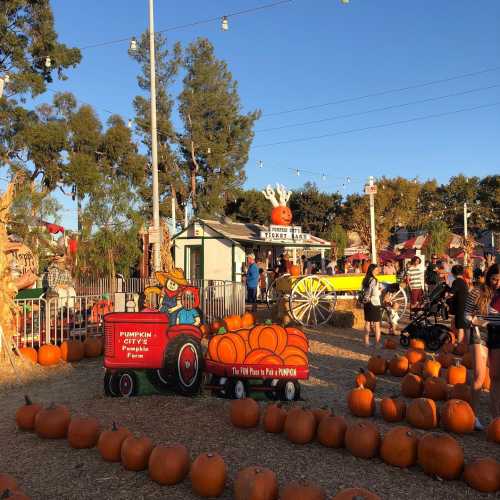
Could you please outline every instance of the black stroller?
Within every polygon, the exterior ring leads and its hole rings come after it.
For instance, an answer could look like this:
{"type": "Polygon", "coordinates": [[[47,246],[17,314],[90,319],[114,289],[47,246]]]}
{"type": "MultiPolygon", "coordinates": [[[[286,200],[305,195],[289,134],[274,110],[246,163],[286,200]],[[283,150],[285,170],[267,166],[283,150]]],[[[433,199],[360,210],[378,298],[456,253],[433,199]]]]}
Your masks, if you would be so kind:
{"type": "Polygon", "coordinates": [[[415,314],[412,321],[401,331],[400,342],[403,347],[408,347],[412,338],[422,339],[426,344],[427,348],[432,351],[438,351],[443,344],[452,341],[451,331],[449,327],[438,322],[439,318],[446,320],[448,319],[448,306],[446,300],[446,293],[449,291],[449,287],[443,283],[436,286],[424,302],[422,309],[415,314]],[[430,321],[432,317],[434,321],[430,321]]]}

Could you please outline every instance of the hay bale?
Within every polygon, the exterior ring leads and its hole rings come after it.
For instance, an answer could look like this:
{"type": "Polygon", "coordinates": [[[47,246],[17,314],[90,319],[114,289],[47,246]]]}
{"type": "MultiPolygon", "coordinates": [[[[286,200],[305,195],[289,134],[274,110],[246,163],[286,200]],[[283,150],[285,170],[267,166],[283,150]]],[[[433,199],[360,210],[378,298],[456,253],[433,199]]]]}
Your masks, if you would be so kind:
{"type": "Polygon", "coordinates": [[[363,310],[359,308],[355,299],[337,300],[335,311],[331,322],[334,327],[341,328],[353,328],[362,330],[364,327],[364,315],[363,310]]]}

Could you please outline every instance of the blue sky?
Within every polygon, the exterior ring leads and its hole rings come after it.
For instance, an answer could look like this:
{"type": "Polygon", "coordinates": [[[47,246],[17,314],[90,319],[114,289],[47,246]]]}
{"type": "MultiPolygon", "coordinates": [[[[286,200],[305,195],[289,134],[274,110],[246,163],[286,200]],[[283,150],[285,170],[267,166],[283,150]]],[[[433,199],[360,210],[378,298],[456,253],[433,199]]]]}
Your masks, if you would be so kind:
{"type": "MultiPolygon", "coordinates": [[[[359,191],[367,175],[436,178],[442,182],[459,173],[481,176],[500,172],[499,156],[500,106],[491,107],[388,127],[275,146],[262,145],[362,128],[470,107],[500,102],[500,86],[439,100],[309,125],[270,131],[261,130],[458,93],[500,84],[500,0],[430,0],[412,1],[390,0],[351,0],[349,5],[342,5],[340,0],[295,0],[283,5],[230,19],[230,30],[222,33],[219,22],[168,32],[169,43],[180,41],[184,46],[199,36],[209,37],[215,46],[217,56],[226,60],[238,84],[244,110],[261,109],[264,115],[255,126],[257,131],[247,167],[247,186],[260,188],[269,182],[282,182],[290,188],[297,188],[306,181],[315,181],[324,190],[359,191]],[[499,70],[416,89],[298,112],[266,116],[289,109],[309,106],[479,71],[497,66],[499,70]],[[327,180],[304,171],[324,173],[327,180]],[[288,169],[303,170],[298,177],[288,169]],[[345,180],[347,175],[353,179],[349,185],[345,180]],[[260,159],[264,168],[256,168],[260,159]]],[[[127,118],[132,116],[131,101],[137,93],[136,79],[137,67],[127,54],[128,43],[84,50],[82,64],[70,72],[68,81],[53,83],[51,90],[70,90],[80,99],[94,105],[104,121],[109,116],[103,109],[115,111],[127,118]]],[[[61,41],[78,47],[140,34],[147,26],[147,0],[51,0],[61,41]]],[[[163,29],[270,3],[274,0],[187,0],[183,2],[156,0],[156,30],[163,29]]],[[[75,212],[65,211],[62,224],[75,228],[75,212]]],[[[70,201],[64,200],[66,210],[74,209],[70,201]]]]}

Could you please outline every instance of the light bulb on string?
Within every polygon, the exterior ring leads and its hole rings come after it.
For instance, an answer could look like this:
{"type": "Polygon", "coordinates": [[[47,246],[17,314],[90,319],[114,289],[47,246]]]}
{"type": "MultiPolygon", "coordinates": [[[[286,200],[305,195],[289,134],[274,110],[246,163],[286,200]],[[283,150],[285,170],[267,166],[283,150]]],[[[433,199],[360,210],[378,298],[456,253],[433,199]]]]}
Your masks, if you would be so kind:
{"type": "Polygon", "coordinates": [[[51,57],[50,56],[46,56],[45,61],[45,66],[46,68],[50,68],[52,65],[51,57]]]}
{"type": "Polygon", "coordinates": [[[209,146],[207,149],[207,154],[211,154],[211,149],[209,146]]]}
{"type": "Polygon", "coordinates": [[[258,168],[263,168],[263,162],[264,161],[260,160],[257,162],[258,168]]]}
{"type": "Polygon", "coordinates": [[[129,119],[127,125],[127,126],[130,130],[132,127],[133,122],[131,121],[133,120],[129,119]]]}
{"type": "Polygon", "coordinates": [[[229,27],[228,17],[227,16],[223,16],[221,20],[221,27],[222,31],[228,31],[229,27]]]}
{"type": "Polygon", "coordinates": [[[296,176],[300,176],[300,170],[298,169],[296,169],[296,176]]]}
{"type": "Polygon", "coordinates": [[[349,176],[346,178],[346,182],[349,183],[351,182],[351,178],[349,176]]]}
{"type": "Polygon", "coordinates": [[[322,180],[325,181],[326,181],[326,175],[324,174],[322,174],[322,180]]]}
{"type": "Polygon", "coordinates": [[[132,37],[131,41],[130,42],[129,48],[130,52],[136,52],[137,50],[137,41],[135,37],[132,37]]]}

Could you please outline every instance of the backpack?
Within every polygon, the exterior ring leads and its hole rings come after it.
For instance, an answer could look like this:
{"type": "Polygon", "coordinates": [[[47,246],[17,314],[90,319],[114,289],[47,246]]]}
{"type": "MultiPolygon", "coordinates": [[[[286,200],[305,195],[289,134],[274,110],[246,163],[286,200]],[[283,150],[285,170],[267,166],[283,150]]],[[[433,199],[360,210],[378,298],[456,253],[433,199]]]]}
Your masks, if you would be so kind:
{"type": "Polygon", "coordinates": [[[368,287],[366,288],[362,288],[358,293],[357,298],[357,302],[360,307],[361,307],[370,302],[370,288],[368,287]]]}

